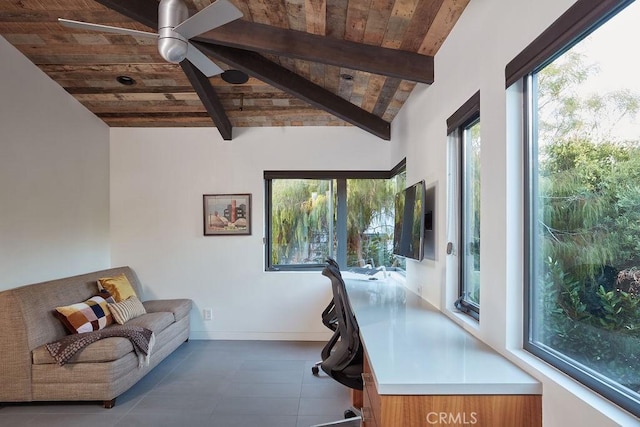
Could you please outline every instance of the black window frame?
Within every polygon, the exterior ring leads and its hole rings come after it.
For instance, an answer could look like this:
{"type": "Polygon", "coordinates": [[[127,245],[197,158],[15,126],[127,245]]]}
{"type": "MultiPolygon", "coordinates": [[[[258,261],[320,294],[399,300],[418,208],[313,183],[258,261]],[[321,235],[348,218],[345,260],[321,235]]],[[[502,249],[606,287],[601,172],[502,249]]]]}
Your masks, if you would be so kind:
{"type": "Polygon", "coordinates": [[[390,179],[406,170],[406,157],[390,170],[294,170],[272,171],[267,170],[263,172],[265,187],[265,234],[264,241],[265,271],[314,271],[323,269],[326,264],[285,264],[273,265],[271,257],[272,225],[272,179],[300,179],[337,180],[336,190],[338,201],[336,205],[336,232],[338,243],[335,258],[340,266],[346,267],[347,261],[346,241],[347,237],[346,222],[346,180],[351,179],[390,179]],[[341,246],[340,242],[344,242],[341,246]]]}
{"type": "Polygon", "coordinates": [[[464,134],[471,127],[480,121],[480,91],[478,91],[470,98],[453,114],[447,120],[447,135],[454,136],[458,143],[459,156],[458,157],[458,180],[459,184],[458,193],[458,209],[459,213],[458,234],[458,240],[457,245],[459,249],[458,278],[458,296],[453,305],[459,310],[477,320],[480,318],[480,305],[468,299],[467,285],[468,281],[465,273],[466,251],[465,235],[464,231],[465,219],[463,214],[465,210],[463,190],[466,174],[464,160],[465,155],[464,134]]]}
{"type": "Polygon", "coordinates": [[[640,400],[622,392],[604,377],[595,374],[554,349],[534,344],[532,337],[532,311],[531,306],[534,297],[535,269],[532,262],[535,246],[536,217],[531,214],[536,205],[534,199],[536,193],[537,177],[534,172],[538,170],[536,150],[537,145],[535,123],[531,116],[536,108],[536,98],[534,92],[536,73],[560,56],[636,0],[579,0],[572,6],[507,65],[505,69],[505,84],[507,89],[519,81],[522,85],[523,101],[523,142],[524,225],[523,267],[524,273],[523,348],[634,415],[640,417],[640,400]]]}

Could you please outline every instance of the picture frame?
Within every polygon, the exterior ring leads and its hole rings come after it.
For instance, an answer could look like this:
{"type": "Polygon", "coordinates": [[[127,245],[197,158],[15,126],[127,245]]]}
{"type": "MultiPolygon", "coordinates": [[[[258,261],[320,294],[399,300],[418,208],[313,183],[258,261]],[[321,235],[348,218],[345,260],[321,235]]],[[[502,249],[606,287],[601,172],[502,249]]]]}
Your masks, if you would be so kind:
{"type": "Polygon", "coordinates": [[[205,236],[226,235],[251,235],[251,194],[247,193],[245,194],[203,194],[203,232],[205,236]]]}

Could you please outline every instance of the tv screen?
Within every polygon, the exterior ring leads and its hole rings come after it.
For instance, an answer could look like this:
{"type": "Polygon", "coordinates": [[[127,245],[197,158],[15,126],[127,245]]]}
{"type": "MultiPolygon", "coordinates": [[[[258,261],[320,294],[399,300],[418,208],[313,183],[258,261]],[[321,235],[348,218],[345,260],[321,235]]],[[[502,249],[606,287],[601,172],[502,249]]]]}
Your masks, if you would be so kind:
{"type": "Polygon", "coordinates": [[[421,181],[397,193],[395,199],[395,215],[394,238],[393,253],[398,256],[422,261],[424,254],[423,248],[424,244],[425,208],[425,188],[424,181],[421,181]]]}

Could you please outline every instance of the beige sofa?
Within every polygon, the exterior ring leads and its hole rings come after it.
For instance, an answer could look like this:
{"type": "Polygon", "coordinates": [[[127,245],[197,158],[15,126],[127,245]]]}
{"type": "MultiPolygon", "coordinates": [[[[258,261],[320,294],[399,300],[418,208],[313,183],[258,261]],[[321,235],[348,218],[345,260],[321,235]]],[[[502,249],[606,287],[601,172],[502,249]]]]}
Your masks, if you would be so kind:
{"type": "Polygon", "coordinates": [[[107,409],[114,405],[116,397],[128,389],[189,338],[189,313],[193,302],[188,299],[156,300],[144,301],[144,292],[136,275],[130,267],[119,267],[61,279],[34,284],[0,292],[0,347],[2,354],[0,365],[0,402],[55,401],[102,401],[107,409]],[[155,336],[155,342],[150,355],[148,366],[138,367],[138,359],[128,338],[116,337],[106,338],[95,342],[86,347],[67,364],[60,366],[45,348],[45,344],[58,340],[68,334],[60,321],[53,314],[55,307],[83,302],[97,293],[97,279],[114,276],[124,272],[148,313],[125,322],[125,325],[137,325],[152,330],[155,336]]]}

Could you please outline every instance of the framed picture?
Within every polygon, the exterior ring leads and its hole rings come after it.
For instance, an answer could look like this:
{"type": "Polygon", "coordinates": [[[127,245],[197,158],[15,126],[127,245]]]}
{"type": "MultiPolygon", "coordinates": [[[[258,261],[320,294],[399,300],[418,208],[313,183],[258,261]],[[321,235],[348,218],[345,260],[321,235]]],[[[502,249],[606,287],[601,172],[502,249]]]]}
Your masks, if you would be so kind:
{"type": "Polygon", "coordinates": [[[205,194],[203,197],[204,219],[204,235],[251,235],[251,194],[205,194]]]}

